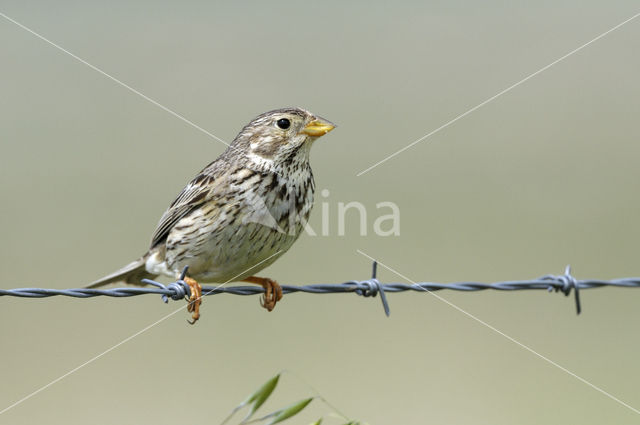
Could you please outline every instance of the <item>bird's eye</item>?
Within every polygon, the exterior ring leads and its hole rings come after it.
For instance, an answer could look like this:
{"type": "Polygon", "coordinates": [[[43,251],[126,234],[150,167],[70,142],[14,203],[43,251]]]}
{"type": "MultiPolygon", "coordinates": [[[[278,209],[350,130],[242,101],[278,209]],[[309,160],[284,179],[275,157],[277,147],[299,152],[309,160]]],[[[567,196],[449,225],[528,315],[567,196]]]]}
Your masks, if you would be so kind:
{"type": "Polygon", "coordinates": [[[277,126],[282,129],[288,129],[290,126],[290,120],[285,118],[284,118],[277,120],[277,126]]]}

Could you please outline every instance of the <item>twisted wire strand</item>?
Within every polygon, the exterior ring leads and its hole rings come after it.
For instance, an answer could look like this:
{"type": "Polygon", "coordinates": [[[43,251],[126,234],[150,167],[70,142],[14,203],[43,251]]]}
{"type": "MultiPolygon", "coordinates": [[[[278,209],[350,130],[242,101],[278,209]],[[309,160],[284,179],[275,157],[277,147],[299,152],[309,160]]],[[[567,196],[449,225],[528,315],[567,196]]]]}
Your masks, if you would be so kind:
{"type": "MultiPolygon", "coordinates": [[[[469,282],[446,283],[424,282],[414,284],[396,283],[380,283],[376,277],[376,264],[374,261],[372,278],[363,281],[353,280],[337,284],[315,284],[300,286],[282,285],[283,294],[299,292],[313,294],[355,293],[365,297],[376,297],[379,293],[386,316],[389,316],[389,307],[386,294],[409,291],[422,292],[449,290],[468,292],[487,290],[507,291],[526,290],[546,290],[550,292],[561,292],[567,296],[573,291],[575,298],[577,314],[581,312],[579,293],[582,290],[603,287],[640,288],[640,277],[605,280],[590,279],[578,280],[573,277],[569,265],[563,275],[547,275],[536,279],[505,281],[491,283],[469,282]]],[[[90,289],[86,288],[68,289],[28,288],[0,289],[0,296],[31,298],[45,298],[55,296],[61,296],[79,298],[91,298],[99,296],[116,297],[129,297],[141,295],[160,295],[166,303],[168,299],[179,300],[191,295],[189,287],[183,280],[187,270],[186,266],[180,279],[167,285],[151,280],[143,280],[152,287],[123,287],[108,289],[90,289]]],[[[202,286],[202,294],[207,296],[222,294],[243,295],[243,296],[263,294],[265,290],[258,286],[202,286]]]]}

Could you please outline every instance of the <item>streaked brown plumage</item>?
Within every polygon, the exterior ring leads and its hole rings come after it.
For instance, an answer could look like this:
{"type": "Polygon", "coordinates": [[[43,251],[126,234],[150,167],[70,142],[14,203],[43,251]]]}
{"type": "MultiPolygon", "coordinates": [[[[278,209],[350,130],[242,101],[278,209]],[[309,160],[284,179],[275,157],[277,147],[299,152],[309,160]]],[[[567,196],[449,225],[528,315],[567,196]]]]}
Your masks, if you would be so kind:
{"type": "Polygon", "coordinates": [[[141,279],[165,275],[176,279],[184,267],[189,265],[187,281],[192,288],[189,307],[195,321],[198,317],[199,298],[197,281],[223,283],[242,280],[262,285],[266,291],[261,303],[270,312],[282,295],[279,285],[270,279],[252,276],[257,272],[271,264],[291,247],[301,232],[313,205],[314,181],[309,162],[309,151],[314,140],[332,130],[335,125],[304,110],[296,108],[286,108],[263,113],[246,125],[223,154],[200,172],[182,191],[163,215],[153,235],[150,249],[142,257],[119,270],[93,283],[90,288],[120,281],[139,285],[141,279]]]}

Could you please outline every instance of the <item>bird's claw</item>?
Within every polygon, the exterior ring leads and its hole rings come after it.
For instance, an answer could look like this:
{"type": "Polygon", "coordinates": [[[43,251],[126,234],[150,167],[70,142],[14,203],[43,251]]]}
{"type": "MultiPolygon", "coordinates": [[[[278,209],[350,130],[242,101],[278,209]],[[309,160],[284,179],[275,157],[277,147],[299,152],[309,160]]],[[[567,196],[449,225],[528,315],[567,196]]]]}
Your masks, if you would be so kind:
{"type": "Polygon", "coordinates": [[[260,301],[261,306],[269,311],[269,312],[273,310],[277,302],[281,300],[283,295],[281,286],[277,282],[273,280],[268,278],[264,278],[262,285],[265,290],[265,292],[260,301]]]}
{"type": "Polygon", "coordinates": [[[192,313],[192,320],[187,320],[191,325],[195,324],[198,320],[200,316],[199,309],[200,305],[202,301],[202,288],[200,284],[195,280],[191,278],[187,277],[183,279],[190,289],[190,296],[188,299],[187,311],[192,313]]]}

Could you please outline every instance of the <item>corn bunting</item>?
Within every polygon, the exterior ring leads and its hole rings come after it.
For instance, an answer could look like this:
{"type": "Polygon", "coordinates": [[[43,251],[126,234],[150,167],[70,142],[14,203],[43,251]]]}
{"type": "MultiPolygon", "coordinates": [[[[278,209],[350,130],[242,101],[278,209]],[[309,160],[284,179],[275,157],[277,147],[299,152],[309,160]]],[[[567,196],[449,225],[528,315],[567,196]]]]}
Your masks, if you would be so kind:
{"type": "Polygon", "coordinates": [[[314,141],[335,128],[333,124],[303,109],[286,108],[271,111],[260,115],[244,127],[225,151],[191,180],[164,213],[153,235],[150,248],[143,256],[113,273],[93,283],[88,287],[93,288],[115,282],[123,282],[140,285],[142,279],[163,275],[177,279],[184,267],[188,265],[188,276],[184,279],[190,288],[188,309],[192,314],[193,324],[199,317],[201,288],[198,282],[216,282],[243,281],[261,285],[265,291],[261,303],[269,312],[282,297],[282,290],[276,281],[253,274],[271,264],[291,247],[301,232],[313,206],[314,180],[309,161],[310,149],[314,141]]]}

